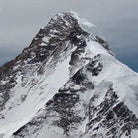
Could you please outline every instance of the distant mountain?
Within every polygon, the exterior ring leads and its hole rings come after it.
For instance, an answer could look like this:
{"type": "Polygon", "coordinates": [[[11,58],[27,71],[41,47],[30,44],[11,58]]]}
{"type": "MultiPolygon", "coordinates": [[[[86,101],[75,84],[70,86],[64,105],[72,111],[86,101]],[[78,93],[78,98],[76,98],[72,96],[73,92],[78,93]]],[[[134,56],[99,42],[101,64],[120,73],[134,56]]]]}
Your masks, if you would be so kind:
{"type": "Polygon", "coordinates": [[[91,34],[84,30],[84,26],[87,28],[94,26],[84,19],[79,18],[78,14],[74,12],[66,12],[54,16],[45,28],[41,29],[32,41],[29,47],[25,48],[16,58],[0,67],[0,138],[82,138],[138,138],[138,74],[131,70],[125,65],[118,61],[110,49],[106,41],[97,36],[91,34]]]}

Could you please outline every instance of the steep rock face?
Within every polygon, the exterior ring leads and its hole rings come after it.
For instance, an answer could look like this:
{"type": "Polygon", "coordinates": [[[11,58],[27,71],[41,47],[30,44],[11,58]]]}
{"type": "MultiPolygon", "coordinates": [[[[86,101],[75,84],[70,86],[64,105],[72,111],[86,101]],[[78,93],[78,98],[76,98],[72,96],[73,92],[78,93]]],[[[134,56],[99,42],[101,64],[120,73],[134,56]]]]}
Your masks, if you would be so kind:
{"type": "Polygon", "coordinates": [[[67,136],[69,137],[96,138],[137,138],[138,130],[138,112],[137,108],[138,104],[137,98],[138,92],[138,75],[126,66],[119,62],[113,55],[108,45],[104,40],[85,31],[81,28],[82,20],[73,12],[64,13],[58,14],[53,18],[50,21],[47,26],[39,31],[32,41],[29,47],[25,48],[22,53],[13,60],[0,67],[0,137],[5,138],[13,137],[14,138],[63,138],[67,136]]]}
{"type": "Polygon", "coordinates": [[[29,76],[40,66],[42,62],[48,58],[54,51],[56,48],[62,46],[65,41],[70,39],[71,40],[75,43],[76,42],[77,44],[77,38],[74,37],[76,36],[75,34],[79,35],[83,34],[88,35],[88,33],[84,32],[79,26],[76,19],[72,17],[69,13],[64,13],[66,14],[58,15],[58,14],[53,18],[50,21],[47,26],[43,29],[41,29],[32,41],[29,47],[25,48],[22,53],[13,60],[9,62],[8,62],[1,67],[0,68],[0,80],[4,80],[4,85],[0,85],[2,91],[4,89],[4,91],[2,97],[0,97],[4,99],[1,102],[0,106],[3,107],[4,103],[9,99],[9,92],[12,87],[16,85],[13,84],[17,82],[15,82],[17,73],[21,73],[27,82],[27,76],[29,76]],[[6,89],[8,90],[5,91],[5,88],[6,89]]]}

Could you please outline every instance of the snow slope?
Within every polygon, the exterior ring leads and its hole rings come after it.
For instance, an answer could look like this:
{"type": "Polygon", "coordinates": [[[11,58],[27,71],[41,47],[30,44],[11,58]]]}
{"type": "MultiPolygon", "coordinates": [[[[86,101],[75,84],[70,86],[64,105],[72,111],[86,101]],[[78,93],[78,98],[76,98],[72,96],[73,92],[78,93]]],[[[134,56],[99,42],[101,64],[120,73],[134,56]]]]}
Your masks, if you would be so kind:
{"type": "Polygon", "coordinates": [[[69,12],[58,14],[53,18],[52,18],[46,27],[40,30],[28,48],[24,49],[22,53],[12,61],[4,65],[0,69],[0,89],[1,93],[0,109],[1,107],[0,116],[0,137],[3,138],[55,138],[67,138],[65,137],[74,138],[80,137],[87,138],[109,138],[113,137],[118,138],[137,138],[138,130],[138,74],[131,70],[125,65],[118,61],[109,48],[108,44],[102,39],[87,32],[82,29],[82,24],[93,28],[93,25],[82,19],[74,12],[69,12]]]}

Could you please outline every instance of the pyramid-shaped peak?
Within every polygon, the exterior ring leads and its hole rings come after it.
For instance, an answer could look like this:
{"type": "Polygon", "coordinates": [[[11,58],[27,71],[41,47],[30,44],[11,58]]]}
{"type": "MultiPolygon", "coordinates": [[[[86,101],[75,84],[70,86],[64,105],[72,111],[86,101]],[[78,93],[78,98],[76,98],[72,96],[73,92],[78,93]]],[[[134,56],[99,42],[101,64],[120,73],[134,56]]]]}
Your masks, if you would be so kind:
{"type": "Polygon", "coordinates": [[[73,26],[77,24],[78,24],[78,19],[76,15],[76,18],[72,12],[64,12],[56,14],[52,19],[51,17],[50,23],[49,21],[48,26],[54,26],[52,25],[57,26],[63,26],[68,27],[69,26],[73,26]]]}
{"type": "Polygon", "coordinates": [[[49,25],[57,23],[55,24],[62,24],[63,22],[63,24],[68,26],[69,25],[73,25],[78,24],[83,30],[83,26],[86,26],[90,28],[90,27],[94,27],[96,26],[87,20],[79,16],[79,14],[75,11],[69,11],[67,12],[62,12],[57,14],[50,20],[49,25]]]}

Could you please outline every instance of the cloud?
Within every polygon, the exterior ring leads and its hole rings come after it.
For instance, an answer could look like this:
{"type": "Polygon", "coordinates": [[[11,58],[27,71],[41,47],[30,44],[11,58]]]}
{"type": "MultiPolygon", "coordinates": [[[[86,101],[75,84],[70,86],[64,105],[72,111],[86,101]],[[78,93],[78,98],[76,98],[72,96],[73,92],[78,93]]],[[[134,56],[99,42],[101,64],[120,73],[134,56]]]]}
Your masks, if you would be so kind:
{"type": "MultiPolygon", "coordinates": [[[[0,15],[1,19],[0,26],[0,50],[1,52],[4,48],[5,54],[8,57],[13,54],[13,51],[19,51],[14,53],[17,53],[30,44],[31,40],[38,31],[38,30],[46,25],[52,16],[53,17],[56,13],[63,12],[73,10],[78,12],[83,18],[87,19],[98,27],[90,29],[90,31],[94,32],[101,36],[104,36],[111,46],[113,50],[118,56],[123,58],[123,50],[129,51],[133,51],[129,54],[133,54],[134,51],[138,49],[137,46],[137,41],[138,31],[137,27],[138,21],[137,17],[138,13],[137,9],[138,5],[138,0],[123,0],[119,1],[103,0],[60,0],[59,1],[55,0],[15,0],[0,0],[0,15]],[[8,48],[11,50],[11,54],[10,51],[6,52],[8,48]]],[[[0,63],[1,64],[7,60],[5,57],[0,63]]],[[[0,59],[4,56],[0,53],[0,59]]]]}

